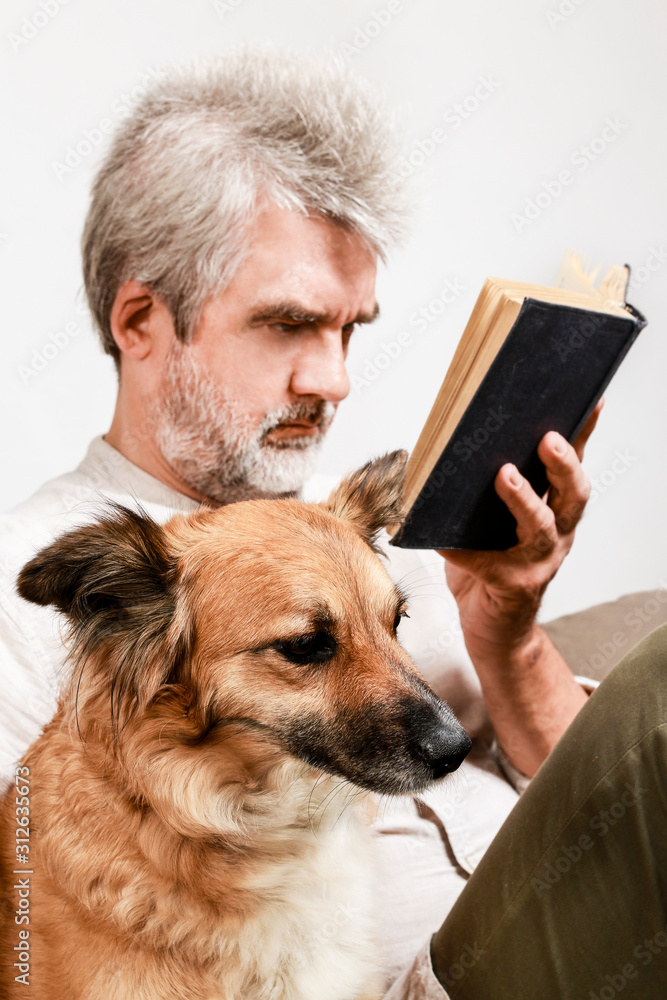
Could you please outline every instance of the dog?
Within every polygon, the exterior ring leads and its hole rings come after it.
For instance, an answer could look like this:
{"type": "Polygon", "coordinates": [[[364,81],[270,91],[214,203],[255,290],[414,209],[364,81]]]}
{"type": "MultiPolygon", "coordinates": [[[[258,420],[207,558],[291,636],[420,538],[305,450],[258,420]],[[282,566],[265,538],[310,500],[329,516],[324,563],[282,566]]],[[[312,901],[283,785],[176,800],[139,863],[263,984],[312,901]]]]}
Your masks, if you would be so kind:
{"type": "Polygon", "coordinates": [[[395,452],[352,473],[322,505],[287,499],[252,500],[178,516],[161,526],[142,513],[118,506],[96,523],[70,531],[35,556],[21,571],[17,587],[24,599],[55,607],[69,618],[71,673],[55,716],[27,753],[1,806],[3,996],[46,1000],[370,1000],[382,995],[375,944],[369,831],[350,800],[359,794],[414,794],[459,767],[471,742],[447,706],[429,689],[396,637],[407,603],[376,555],[379,529],[399,521],[405,452],[395,452]]]}

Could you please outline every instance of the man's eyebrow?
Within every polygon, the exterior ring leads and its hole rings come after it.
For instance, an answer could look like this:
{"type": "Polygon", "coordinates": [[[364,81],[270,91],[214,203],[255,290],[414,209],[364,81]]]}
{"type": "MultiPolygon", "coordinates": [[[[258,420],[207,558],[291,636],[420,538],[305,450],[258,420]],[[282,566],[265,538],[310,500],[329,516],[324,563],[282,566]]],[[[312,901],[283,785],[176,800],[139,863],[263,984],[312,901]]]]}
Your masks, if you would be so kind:
{"type": "Polygon", "coordinates": [[[380,308],[378,303],[376,302],[373,308],[369,313],[365,312],[361,312],[356,318],[354,322],[357,324],[366,324],[374,322],[380,316],[380,308]]]}
{"type": "MultiPolygon", "coordinates": [[[[328,311],[309,310],[300,303],[292,300],[278,300],[274,302],[262,303],[253,309],[249,318],[250,325],[260,325],[272,320],[288,320],[294,323],[309,324],[332,324],[336,318],[328,311]]],[[[379,315],[379,306],[376,302],[371,312],[361,312],[350,322],[358,325],[374,322],[379,315]]]]}

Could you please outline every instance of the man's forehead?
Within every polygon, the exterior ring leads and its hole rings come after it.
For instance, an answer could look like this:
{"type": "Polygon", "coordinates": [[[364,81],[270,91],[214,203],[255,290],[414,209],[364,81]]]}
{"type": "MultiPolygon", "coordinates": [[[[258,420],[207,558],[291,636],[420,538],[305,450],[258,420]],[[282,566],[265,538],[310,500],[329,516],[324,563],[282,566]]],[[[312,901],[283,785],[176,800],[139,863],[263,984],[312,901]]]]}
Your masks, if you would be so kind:
{"type": "Polygon", "coordinates": [[[259,258],[265,266],[268,260],[273,266],[271,270],[282,271],[282,276],[297,285],[325,265],[333,266],[340,271],[350,270],[357,271],[362,267],[374,269],[378,256],[361,235],[331,219],[316,214],[306,215],[298,211],[280,207],[270,203],[258,211],[246,232],[247,259],[259,258]]]}

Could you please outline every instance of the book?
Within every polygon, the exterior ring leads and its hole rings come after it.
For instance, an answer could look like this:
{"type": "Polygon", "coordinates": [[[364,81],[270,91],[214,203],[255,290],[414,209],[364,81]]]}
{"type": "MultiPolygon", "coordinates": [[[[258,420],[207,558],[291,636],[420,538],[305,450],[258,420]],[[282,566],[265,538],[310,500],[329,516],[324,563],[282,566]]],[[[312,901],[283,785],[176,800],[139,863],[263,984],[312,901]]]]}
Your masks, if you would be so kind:
{"type": "Polygon", "coordinates": [[[647,320],[625,300],[630,267],[613,267],[596,288],[596,272],[588,273],[577,255],[566,253],[554,288],[489,277],[483,286],[430,413],[408,463],[404,488],[404,520],[399,530],[389,528],[393,544],[404,548],[503,550],[517,544],[516,522],[494,490],[494,480],[502,464],[513,462],[541,497],[548,489],[547,473],[537,454],[537,446],[546,432],[556,430],[573,443],[647,320]]]}

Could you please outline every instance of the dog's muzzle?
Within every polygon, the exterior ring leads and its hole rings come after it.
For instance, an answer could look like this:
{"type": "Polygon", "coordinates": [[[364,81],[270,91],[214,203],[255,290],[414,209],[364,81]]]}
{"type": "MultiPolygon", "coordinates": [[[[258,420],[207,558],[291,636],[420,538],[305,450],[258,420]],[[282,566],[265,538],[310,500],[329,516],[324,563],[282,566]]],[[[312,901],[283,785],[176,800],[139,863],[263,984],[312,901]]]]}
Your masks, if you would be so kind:
{"type": "Polygon", "coordinates": [[[422,790],[459,767],[472,747],[471,740],[446,704],[440,701],[427,686],[417,684],[415,693],[387,703],[376,702],[367,704],[357,712],[339,711],[333,719],[327,720],[310,715],[290,720],[282,730],[282,737],[293,754],[319,769],[347,779],[361,787],[383,794],[410,794],[422,790]]]}

